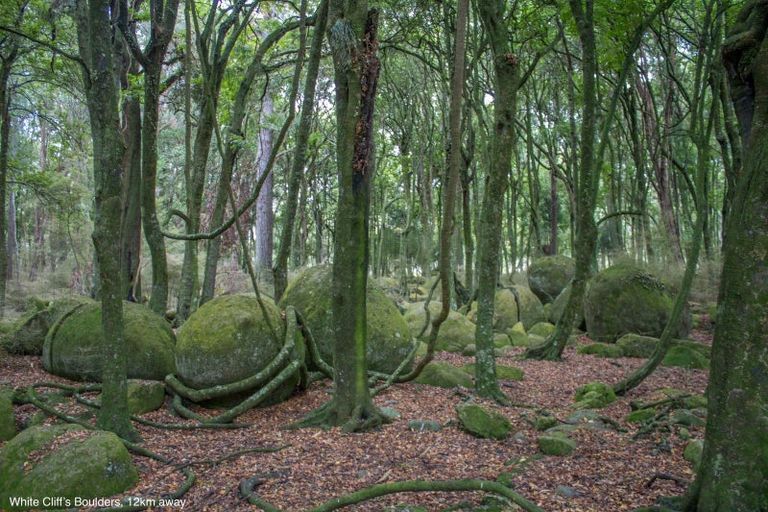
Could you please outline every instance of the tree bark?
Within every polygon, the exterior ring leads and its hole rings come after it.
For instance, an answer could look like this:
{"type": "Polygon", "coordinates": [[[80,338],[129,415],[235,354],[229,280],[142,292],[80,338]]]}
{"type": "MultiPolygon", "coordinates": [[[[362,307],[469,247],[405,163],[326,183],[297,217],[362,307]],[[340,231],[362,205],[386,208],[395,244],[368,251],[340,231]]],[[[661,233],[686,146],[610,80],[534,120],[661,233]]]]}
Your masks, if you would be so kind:
{"type": "MultiPolygon", "coordinates": [[[[259,274],[270,275],[272,265],[274,220],[273,199],[273,174],[269,173],[265,180],[256,203],[255,250],[256,270],[259,274]]],[[[266,92],[262,100],[261,119],[258,141],[257,172],[257,180],[267,171],[267,164],[273,149],[274,130],[269,126],[270,118],[273,113],[273,102],[270,90],[266,92]]]]}

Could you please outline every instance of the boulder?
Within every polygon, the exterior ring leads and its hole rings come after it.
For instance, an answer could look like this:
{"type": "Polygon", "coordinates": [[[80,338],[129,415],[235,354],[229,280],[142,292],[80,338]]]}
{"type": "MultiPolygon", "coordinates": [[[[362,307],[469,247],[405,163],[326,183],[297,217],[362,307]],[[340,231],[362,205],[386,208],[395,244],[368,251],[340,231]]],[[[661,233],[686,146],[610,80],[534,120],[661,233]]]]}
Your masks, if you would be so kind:
{"type": "MultiPolygon", "coordinates": [[[[385,373],[392,373],[407,356],[411,347],[411,333],[407,324],[394,302],[387,297],[373,282],[369,281],[367,291],[367,353],[368,369],[385,373]]],[[[279,303],[282,309],[289,305],[293,306],[302,314],[316,341],[321,355],[327,363],[332,364],[333,360],[334,329],[335,325],[332,312],[332,271],[330,266],[317,266],[305,270],[291,281],[279,303]]]]}
{"type": "MultiPolygon", "coordinates": [[[[553,324],[557,324],[561,316],[570,297],[571,289],[571,285],[568,285],[556,298],[549,309],[548,320],[553,324]]],[[[582,330],[586,329],[584,318],[584,307],[583,304],[578,309],[575,327],[582,330]]]]}
{"type": "MultiPolygon", "coordinates": [[[[192,314],[179,330],[176,348],[176,365],[179,379],[186,385],[196,389],[201,389],[233,383],[249,377],[265,368],[279,352],[283,345],[284,326],[279,310],[269,298],[262,298],[270,322],[277,334],[277,339],[272,336],[257,299],[246,295],[224,295],[207,302],[192,314]]],[[[264,405],[283,400],[291,394],[299,378],[295,375],[274,392],[264,405]]]]}
{"type": "MultiPolygon", "coordinates": [[[[529,329],[537,323],[545,321],[544,309],[542,304],[538,297],[527,287],[518,285],[514,285],[510,289],[516,298],[519,315],[518,321],[522,322],[525,328],[529,329]]],[[[515,324],[514,321],[510,326],[515,324]]]]}
{"type": "Polygon", "coordinates": [[[47,333],[52,326],[63,316],[78,306],[88,304],[96,304],[93,300],[86,297],[75,296],[69,298],[61,299],[48,303],[42,308],[33,308],[16,322],[8,334],[4,338],[3,345],[7,352],[14,354],[27,355],[41,355],[47,333]]]}
{"type": "Polygon", "coordinates": [[[695,345],[700,345],[693,342],[695,344],[675,344],[669,349],[662,362],[662,365],[686,368],[691,369],[708,369],[710,366],[710,361],[707,356],[703,354],[701,350],[695,345]]]}
{"type": "Polygon", "coordinates": [[[427,385],[439,387],[451,388],[459,386],[463,387],[472,388],[473,384],[472,377],[462,370],[448,363],[442,362],[429,362],[423,369],[414,382],[427,385]]]}
{"type": "MultiPolygon", "coordinates": [[[[64,377],[77,380],[100,381],[103,363],[102,317],[100,304],[93,303],[80,306],[66,314],[48,332],[43,349],[43,365],[48,372],[64,377]]],[[[165,376],[175,371],[174,360],[175,335],[165,320],[144,306],[129,302],[123,302],[123,313],[125,340],[125,351],[128,378],[154,380],[163,380],[165,376]]]]}
{"type": "MultiPolygon", "coordinates": [[[[587,328],[591,338],[601,342],[613,342],[626,333],[635,333],[646,336],[658,337],[663,330],[671,313],[674,300],[672,293],[660,280],[642,268],[629,264],[618,264],[604,270],[593,277],[588,284],[584,304],[584,310],[587,328]]],[[[676,337],[684,337],[688,332],[682,326],[676,337]]]]}
{"type": "Polygon", "coordinates": [[[703,440],[695,439],[688,442],[684,450],[683,456],[685,460],[689,462],[693,465],[694,469],[697,469],[700,463],[703,451],[703,440]]]}
{"type": "Polygon", "coordinates": [[[129,380],[127,386],[129,412],[134,415],[139,415],[156,410],[163,406],[165,399],[165,386],[164,382],[150,381],[129,380]]]}
{"type": "Polygon", "coordinates": [[[423,432],[427,431],[436,432],[440,431],[442,428],[441,424],[437,421],[431,420],[415,419],[417,420],[410,420],[408,423],[408,428],[413,431],[419,432],[423,432]]]}
{"type": "Polygon", "coordinates": [[[20,508],[10,506],[10,497],[21,497],[40,500],[47,497],[57,497],[72,502],[76,497],[85,499],[112,496],[123,492],[134,486],[138,480],[138,473],[126,448],[119,438],[111,432],[87,430],[77,425],[63,425],[30,427],[8,442],[0,453],[0,509],[13,510],[20,508]]]}
{"type": "Polygon", "coordinates": [[[0,441],[6,441],[12,439],[16,434],[16,425],[12,397],[13,391],[8,388],[0,388],[0,441]]]}
{"type": "Polygon", "coordinates": [[[656,416],[657,412],[654,408],[647,408],[643,409],[639,409],[631,412],[625,417],[625,421],[629,423],[642,423],[648,421],[652,419],[656,416]]]}
{"type": "Polygon", "coordinates": [[[537,259],[532,262],[528,269],[528,283],[531,290],[543,303],[551,303],[571,281],[575,272],[575,261],[571,258],[560,255],[542,257],[537,259]]]}
{"type": "Polygon", "coordinates": [[[688,427],[704,427],[706,423],[705,420],[701,418],[688,409],[678,409],[671,412],[669,420],[673,424],[682,425],[688,427]]]}
{"type": "Polygon", "coordinates": [[[466,403],[456,407],[460,423],[465,430],[477,437],[502,440],[507,438],[512,428],[511,424],[505,416],[498,412],[477,404],[466,403]]]}
{"type": "MultiPolygon", "coordinates": [[[[515,295],[511,289],[498,289],[495,295],[494,302],[494,317],[493,326],[495,331],[500,332],[505,332],[518,322],[519,318],[518,305],[515,295]]],[[[476,323],[477,309],[477,302],[473,302],[466,318],[476,323]]]]}
{"type": "MultiPolygon", "coordinates": [[[[475,336],[475,325],[465,316],[455,311],[450,311],[448,317],[441,325],[435,347],[437,351],[462,352],[469,344],[474,344],[475,336]]],[[[424,302],[406,304],[404,318],[408,325],[411,335],[415,337],[421,332],[426,320],[426,314],[424,310],[424,302]]],[[[430,321],[439,314],[441,307],[441,302],[430,302],[430,321]]],[[[429,337],[430,327],[428,327],[421,339],[425,340],[429,337]]]]}
{"type": "Polygon", "coordinates": [[[593,355],[604,358],[613,358],[624,357],[623,348],[614,344],[600,343],[591,343],[593,344],[582,345],[577,348],[577,353],[593,355]]]}
{"type": "Polygon", "coordinates": [[[555,332],[556,326],[548,322],[538,322],[531,327],[528,331],[528,335],[535,335],[540,336],[546,338],[555,332]]]}
{"type": "Polygon", "coordinates": [[[539,450],[546,455],[559,456],[566,456],[571,454],[576,448],[576,443],[564,435],[556,433],[539,436],[538,441],[539,450]]]}
{"type": "Polygon", "coordinates": [[[517,322],[514,326],[506,331],[506,333],[510,341],[510,346],[528,346],[529,343],[528,336],[522,322],[517,322]]]}
{"type": "Polygon", "coordinates": [[[622,336],[617,340],[615,345],[621,348],[625,356],[625,357],[642,358],[647,358],[652,355],[658,343],[659,339],[654,337],[644,336],[633,333],[629,333],[622,336]]]}
{"type": "Polygon", "coordinates": [[[544,431],[556,426],[560,423],[557,418],[548,413],[546,414],[542,413],[542,414],[537,415],[534,421],[534,428],[540,431],[544,431]]]}
{"type": "Polygon", "coordinates": [[[616,396],[611,386],[601,382],[591,382],[577,389],[575,395],[575,408],[580,409],[595,409],[605,407],[616,400],[616,396]]]}

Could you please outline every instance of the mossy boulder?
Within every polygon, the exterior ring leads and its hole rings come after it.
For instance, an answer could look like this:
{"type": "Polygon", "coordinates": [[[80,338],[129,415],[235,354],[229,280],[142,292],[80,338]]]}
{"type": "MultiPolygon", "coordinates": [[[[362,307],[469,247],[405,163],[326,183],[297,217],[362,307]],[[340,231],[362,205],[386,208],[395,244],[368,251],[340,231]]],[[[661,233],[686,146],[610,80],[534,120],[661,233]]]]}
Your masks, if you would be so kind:
{"type": "Polygon", "coordinates": [[[546,455],[557,456],[566,456],[571,454],[576,448],[576,443],[565,435],[558,432],[553,432],[540,436],[537,441],[540,451],[546,455]]]}
{"type": "Polygon", "coordinates": [[[650,420],[655,417],[657,412],[654,408],[645,408],[633,411],[626,416],[625,419],[628,423],[642,423],[650,420]]]}
{"type": "MultiPolygon", "coordinates": [[[[613,342],[625,334],[630,333],[656,337],[660,336],[671,314],[674,298],[672,294],[662,281],[644,269],[630,264],[618,264],[604,270],[593,277],[588,284],[584,304],[584,308],[587,330],[594,341],[613,342]]],[[[675,336],[682,337],[688,334],[684,326],[675,336]]]]}
{"type": "Polygon", "coordinates": [[[614,344],[600,343],[591,343],[593,344],[582,345],[577,348],[577,353],[582,354],[595,355],[596,357],[609,358],[613,358],[624,357],[623,348],[614,344]]]}
{"type": "Polygon", "coordinates": [[[595,409],[604,407],[610,404],[616,400],[616,396],[611,386],[604,383],[595,381],[580,387],[576,390],[575,397],[575,407],[578,409],[595,409]]]}
{"type": "MultiPolygon", "coordinates": [[[[498,332],[505,332],[518,322],[518,303],[512,290],[508,289],[498,289],[495,295],[494,302],[494,313],[493,328],[498,332]]],[[[477,311],[477,302],[473,302],[466,318],[476,323],[477,311]]]]}
{"type": "Polygon", "coordinates": [[[12,439],[16,434],[16,427],[14,411],[12,400],[12,390],[8,388],[0,388],[0,441],[6,441],[12,439]]]}
{"type": "Polygon", "coordinates": [[[685,460],[689,462],[693,465],[694,469],[697,469],[701,461],[703,450],[703,440],[695,439],[688,442],[684,450],[683,456],[685,460]]]}
{"type": "MultiPolygon", "coordinates": [[[[455,311],[450,311],[448,317],[441,325],[435,347],[437,351],[462,352],[466,346],[474,343],[475,337],[475,325],[465,316],[455,311]]],[[[426,314],[424,310],[424,302],[406,304],[403,316],[410,330],[412,336],[418,336],[423,328],[426,321],[426,314]]],[[[430,322],[438,315],[442,306],[440,302],[430,302],[429,306],[430,314],[430,322]]],[[[424,332],[422,339],[428,338],[431,327],[428,327],[424,332]]]]}
{"type": "MultiPolygon", "coordinates": [[[[524,376],[523,370],[519,368],[505,365],[497,364],[496,369],[497,378],[501,380],[513,380],[518,381],[523,380],[524,376]]],[[[476,367],[476,363],[472,363],[461,367],[464,371],[473,376],[475,375],[476,367]]]]}
{"type": "Polygon", "coordinates": [[[554,415],[548,414],[541,414],[537,415],[534,421],[534,428],[539,431],[544,431],[556,426],[560,423],[554,415]]]}
{"type": "Polygon", "coordinates": [[[621,348],[625,356],[625,357],[642,358],[647,358],[651,356],[659,342],[658,338],[648,336],[644,336],[633,333],[629,333],[622,336],[617,340],[615,345],[621,348]]]}
{"type": "Polygon", "coordinates": [[[686,409],[678,409],[671,412],[669,420],[673,424],[682,425],[688,427],[704,427],[706,423],[704,419],[696,415],[693,411],[686,409]]]}
{"type": "Polygon", "coordinates": [[[93,300],[86,297],[76,296],[45,303],[43,308],[32,308],[16,322],[5,337],[2,343],[7,352],[14,354],[27,355],[41,355],[47,333],[52,326],[64,315],[76,307],[87,304],[96,304],[93,300]]]}
{"type": "Polygon", "coordinates": [[[442,362],[429,362],[423,369],[414,382],[421,384],[439,387],[450,388],[459,386],[470,388],[473,386],[473,381],[471,376],[464,371],[448,363],[442,362]]]}
{"type": "Polygon", "coordinates": [[[130,489],[138,480],[138,473],[125,446],[114,433],[101,431],[89,431],[77,425],[65,425],[30,427],[8,442],[0,453],[0,507],[6,510],[18,510],[10,505],[10,497],[21,497],[40,500],[47,497],[60,497],[73,503],[76,497],[85,499],[112,496],[130,489]]]}
{"type": "Polygon", "coordinates": [[[510,341],[510,346],[528,346],[529,342],[527,333],[522,322],[517,322],[514,326],[506,331],[506,333],[510,341]]]}
{"type": "Polygon", "coordinates": [[[710,366],[710,359],[705,355],[704,351],[695,346],[699,344],[689,342],[685,344],[675,344],[669,349],[662,362],[662,365],[692,369],[708,369],[710,366]]]}
{"type": "MultiPolygon", "coordinates": [[[[557,297],[551,304],[547,318],[549,322],[556,325],[560,318],[570,297],[571,289],[571,285],[568,285],[557,297]]],[[[577,308],[577,317],[575,327],[584,330],[586,327],[584,319],[584,308],[583,303],[577,308]]]]}
{"type": "MultiPolygon", "coordinates": [[[[43,363],[46,370],[56,375],[76,380],[100,381],[103,363],[102,317],[100,304],[94,303],[79,306],[63,316],[48,332],[43,349],[43,363]]],[[[123,302],[123,313],[125,341],[124,353],[126,358],[128,378],[154,380],[163,380],[166,375],[175,372],[174,357],[175,335],[166,321],[144,306],[129,302],[123,302]]]]}
{"type": "MultiPolygon", "coordinates": [[[[245,295],[227,295],[218,297],[206,303],[192,314],[179,330],[176,348],[176,365],[179,379],[191,388],[200,389],[237,382],[254,374],[265,368],[279,352],[283,343],[284,326],[278,309],[270,299],[262,298],[270,324],[276,329],[277,339],[273,336],[256,297],[245,295]]],[[[272,403],[285,399],[292,393],[299,377],[294,377],[282,385],[266,403],[272,403]]]]}
{"type": "Polygon", "coordinates": [[[505,416],[498,412],[477,404],[467,403],[456,407],[459,420],[463,428],[470,433],[477,437],[502,440],[507,438],[512,428],[511,424],[505,416]]]}
{"type": "MultiPolygon", "coordinates": [[[[386,373],[392,373],[407,356],[411,347],[411,333],[407,324],[394,302],[387,297],[373,282],[369,281],[366,295],[367,303],[367,353],[368,369],[386,373]]],[[[322,357],[329,364],[333,363],[332,351],[335,325],[332,312],[332,272],[330,266],[318,266],[304,270],[290,283],[279,303],[282,309],[289,305],[294,306],[303,316],[313,334],[322,357]]]]}
{"type": "Polygon", "coordinates": [[[138,415],[156,410],[163,406],[165,399],[165,387],[164,383],[156,381],[149,381],[129,380],[127,385],[128,399],[128,407],[131,414],[138,415]]]}
{"type": "Polygon", "coordinates": [[[518,309],[518,321],[522,322],[525,329],[529,329],[536,324],[546,320],[542,303],[539,299],[527,286],[515,285],[508,289],[515,295],[518,309]]]}
{"type": "Polygon", "coordinates": [[[528,283],[531,290],[543,303],[551,303],[571,281],[575,272],[575,261],[571,258],[560,255],[539,258],[533,261],[528,269],[528,283]]]}
{"type": "Polygon", "coordinates": [[[539,322],[534,325],[528,330],[528,334],[540,336],[546,338],[555,332],[556,326],[548,322],[539,322]]]}

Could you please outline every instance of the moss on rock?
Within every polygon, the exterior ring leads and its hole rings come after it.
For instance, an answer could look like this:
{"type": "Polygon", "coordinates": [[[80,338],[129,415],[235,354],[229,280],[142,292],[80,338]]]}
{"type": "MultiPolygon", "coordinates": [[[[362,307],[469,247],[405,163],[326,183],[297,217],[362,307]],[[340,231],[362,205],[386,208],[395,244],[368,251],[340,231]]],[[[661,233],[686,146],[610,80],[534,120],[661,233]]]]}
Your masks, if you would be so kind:
{"type": "Polygon", "coordinates": [[[542,303],[539,299],[528,287],[519,285],[514,285],[510,289],[516,297],[519,315],[518,321],[522,322],[525,329],[529,329],[536,324],[546,320],[542,303]]]}
{"type": "MultiPolygon", "coordinates": [[[[475,325],[465,316],[455,311],[450,311],[448,317],[441,325],[435,347],[437,351],[461,352],[469,345],[474,343],[475,333],[475,325]]],[[[421,332],[426,320],[426,315],[423,302],[408,304],[405,311],[404,318],[408,325],[412,336],[416,336],[421,332]]],[[[440,313],[441,302],[430,302],[430,322],[440,313]]],[[[427,339],[432,328],[428,326],[421,339],[427,339]]]]}
{"type": "MultiPolygon", "coordinates": [[[[81,306],[64,315],[48,332],[43,349],[43,365],[48,372],[64,377],[77,380],[100,381],[103,362],[103,347],[101,307],[97,302],[81,306]]],[[[128,378],[154,380],[163,380],[165,376],[175,371],[174,360],[175,335],[164,319],[142,305],[124,301],[123,310],[127,372],[128,378]]]]}
{"type": "Polygon", "coordinates": [[[620,337],[616,342],[616,346],[621,347],[626,357],[641,358],[647,358],[651,356],[659,342],[658,338],[648,336],[644,336],[633,333],[629,333],[620,337]]]}
{"type": "MultiPolygon", "coordinates": [[[[604,270],[593,277],[588,285],[584,303],[584,308],[587,330],[595,341],[613,342],[626,333],[635,333],[647,336],[659,337],[663,330],[671,313],[674,299],[668,288],[657,278],[642,268],[629,264],[619,264],[604,270]]],[[[683,326],[676,337],[684,337],[687,333],[683,326]]]]}
{"type": "MultiPolygon", "coordinates": [[[[496,332],[505,332],[518,322],[519,317],[518,306],[515,296],[510,289],[501,289],[496,292],[494,300],[494,314],[493,327],[496,332]]],[[[477,311],[477,302],[473,302],[466,318],[476,323],[477,311]]]]}
{"type": "Polygon", "coordinates": [[[690,462],[695,470],[698,469],[699,464],[700,464],[703,452],[703,440],[697,439],[689,441],[684,450],[683,456],[686,461],[690,462]]]}
{"type": "Polygon", "coordinates": [[[543,303],[551,303],[571,281],[575,272],[575,261],[571,258],[560,255],[539,258],[533,261],[528,269],[528,283],[530,288],[543,303]]]}
{"type": "Polygon", "coordinates": [[[576,448],[576,443],[563,434],[552,433],[539,436],[538,441],[538,445],[541,452],[547,455],[558,456],[566,456],[571,454],[576,448]]]}
{"type": "Polygon", "coordinates": [[[613,358],[624,357],[623,348],[613,344],[599,343],[591,343],[593,344],[582,345],[577,348],[577,353],[582,354],[594,355],[598,357],[607,358],[613,358]]]}
{"type": "Polygon", "coordinates": [[[4,338],[3,346],[9,353],[25,355],[41,355],[47,333],[52,326],[64,315],[76,307],[85,304],[96,304],[92,299],[85,297],[75,296],[46,303],[43,308],[33,308],[16,322],[4,338]]]}
{"type": "MultiPolygon", "coordinates": [[[[549,309],[548,320],[553,324],[557,324],[561,316],[570,297],[571,289],[571,285],[567,285],[552,303],[549,309]]],[[[575,327],[579,329],[586,329],[584,318],[584,308],[583,304],[578,309],[575,327]]]]}
{"type": "Polygon", "coordinates": [[[477,404],[467,403],[456,407],[459,420],[463,428],[476,437],[502,440],[507,438],[513,426],[506,417],[500,413],[477,404]]]}
{"type": "Polygon", "coordinates": [[[16,434],[16,427],[14,411],[12,399],[13,391],[9,388],[4,388],[0,387],[0,441],[6,441],[12,439],[16,434]]]}
{"type": "Polygon", "coordinates": [[[611,386],[601,382],[595,381],[580,387],[576,390],[575,397],[575,407],[578,409],[593,409],[605,407],[616,400],[616,396],[611,386]]]}
{"type": "Polygon", "coordinates": [[[129,380],[127,385],[128,399],[128,406],[130,414],[139,415],[156,410],[163,406],[165,399],[165,387],[164,383],[155,381],[149,381],[129,380]]]}
{"type": "MultiPolygon", "coordinates": [[[[392,373],[408,355],[411,344],[411,331],[397,307],[370,279],[367,290],[367,329],[368,335],[366,355],[369,369],[386,373],[392,373]]],[[[279,303],[280,307],[293,306],[302,314],[314,336],[323,359],[331,365],[333,361],[332,352],[335,322],[333,321],[331,304],[332,276],[331,268],[327,266],[317,266],[305,270],[290,283],[279,303]]]]}
{"type": "Polygon", "coordinates": [[[6,444],[0,455],[0,506],[7,510],[19,509],[10,506],[10,497],[23,497],[41,500],[46,497],[61,497],[65,499],[108,497],[125,491],[135,485],[139,476],[127,450],[115,433],[100,431],[88,431],[77,425],[59,425],[46,427],[32,427],[22,432],[6,444]]]}
{"type": "Polygon", "coordinates": [[[464,371],[448,363],[442,362],[429,362],[423,369],[414,382],[437,387],[451,388],[459,386],[470,388],[473,386],[473,381],[471,376],[464,371]]]}
{"type": "Polygon", "coordinates": [[[676,344],[669,349],[662,362],[662,365],[667,366],[679,367],[691,369],[708,369],[710,366],[710,360],[701,351],[694,347],[687,344],[676,344]]]}
{"type": "Polygon", "coordinates": [[[540,336],[546,338],[555,332],[556,326],[548,322],[539,322],[534,325],[528,330],[528,334],[540,336]]]}
{"type": "Polygon", "coordinates": [[[656,414],[656,410],[653,408],[647,408],[643,409],[639,409],[631,412],[625,417],[625,421],[629,423],[642,423],[650,420],[654,418],[656,414]]]}

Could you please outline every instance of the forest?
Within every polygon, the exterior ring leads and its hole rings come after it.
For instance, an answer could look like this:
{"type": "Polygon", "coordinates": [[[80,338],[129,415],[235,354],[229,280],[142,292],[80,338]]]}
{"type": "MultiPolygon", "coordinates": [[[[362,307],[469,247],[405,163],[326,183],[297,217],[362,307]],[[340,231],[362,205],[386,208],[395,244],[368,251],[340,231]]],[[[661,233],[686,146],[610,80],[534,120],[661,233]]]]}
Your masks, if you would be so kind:
{"type": "Polygon", "coordinates": [[[3,0],[0,4],[0,510],[179,511],[503,511],[768,512],[768,0],[3,0]]]}

